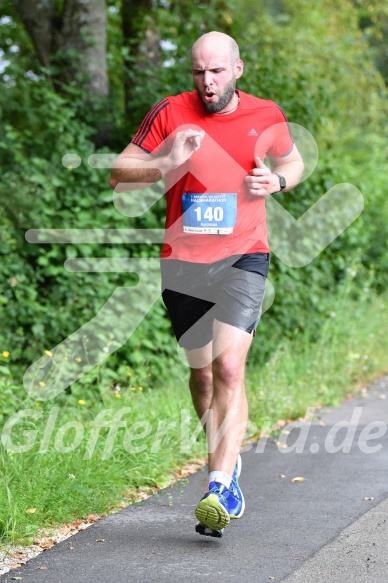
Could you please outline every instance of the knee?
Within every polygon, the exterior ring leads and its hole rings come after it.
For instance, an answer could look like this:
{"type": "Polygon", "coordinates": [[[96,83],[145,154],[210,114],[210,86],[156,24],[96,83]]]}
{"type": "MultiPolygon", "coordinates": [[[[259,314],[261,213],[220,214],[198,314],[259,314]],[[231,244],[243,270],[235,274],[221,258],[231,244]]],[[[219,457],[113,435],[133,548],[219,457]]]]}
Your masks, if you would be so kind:
{"type": "Polygon", "coordinates": [[[236,356],[229,354],[230,355],[218,357],[214,363],[214,375],[218,382],[220,382],[225,388],[234,390],[240,386],[244,376],[244,363],[241,363],[236,356]]]}
{"type": "Polygon", "coordinates": [[[191,369],[190,386],[198,393],[206,395],[212,392],[213,382],[213,376],[211,368],[207,368],[200,369],[191,369]]]}

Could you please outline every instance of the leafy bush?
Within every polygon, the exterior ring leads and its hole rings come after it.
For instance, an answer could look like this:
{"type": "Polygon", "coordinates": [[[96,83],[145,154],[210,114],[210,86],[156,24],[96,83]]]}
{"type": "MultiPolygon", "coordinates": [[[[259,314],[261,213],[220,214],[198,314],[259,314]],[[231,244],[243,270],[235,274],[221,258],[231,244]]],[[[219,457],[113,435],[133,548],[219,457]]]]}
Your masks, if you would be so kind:
{"type": "MultiPolygon", "coordinates": [[[[88,165],[89,156],[123,148],[140,122],[144,112],[163,95],[191,89],[189,50],[199,31],[219,28],[238,38],[247,69],[238,87],[262,97],[274,99],[284,108],[290,120],[306,127],[318,141],[320,158],[314,174],[291,193],[279,195],[279,200],[296,218],[302,214],[333,185],[339,182],[352,182],[362,190],[366,203],[364,213],[314,261],[302,269],[289,268],[273,255],[270,277],[276,287],[276,299],[271,311],[271,323],[265,331],[268,352],[272,350],[280,337],[291,336],[296,329],[309,329],[316,337],[327,314],[323,299],[331,295],[355,258],[362,264],[354,285],[354,294],[363,289],[363,279],[371,268],[375,273],[376,285],[383,289],[388,257],[385,243],[388,220],[384,178],[388,166],[383,156],[386,91],[372,60],[373,55],[358,28],[357,11],[349,1],[343,0],[334,7],[328,0],[318,9],[312,1],[262,3],[260,11],[245,1],[238,11],[234,3],[197,4],[193,18],[185,18],[186,4],[173,3],[170,10],[159,8],[152,14],[163,43],[163,64],[157,81],[133,67],[131,74],[135,82],[139,73],[141,93],[135,93],[130,119],[124,119],[119,71],[124,54],[112,46],[108,54],[113,90],[107,103],[85,101],[83,90],[71,84],[57,94],[35,60],[33,49],[23,29],[9,22],[0,34],[0,44],[10,62],[0,81],[6,91],[0,92],[0,164],[3,180],[0,186],[0,255],[0,302],[2,313],[0,345],[11,352],[11,365],[19,383],[25,368],[91,319],[99,311],[116,288],[136,284],[136,277],[126,272],[110,273],[70,272],[63,269],[65,259],[158,257],[159,245],[107,244],[32,244],[25,241],[25,230],[34,228],[91,229],[161,228],[164,210],[161,200],[142,217],[131,219],[119,213],[112,203],[108,169],[95,169],[88,165]],[[110,126],[108,147],[96,147],[96,126],[110,126]],[[18,59],[9,49],[8,39],[24,48],[18,59]],[[64,154],[76,155],[63,160],[64,154]]],[[[110,364],[119,379],[123,365],[152,373],[157,384],[179,361],[163,307],[159,301],[149,313],[136,333],[116,353],[110,364]]],[[[109,36],[122,39],[118,10],[109,12],[109,36]]]]}

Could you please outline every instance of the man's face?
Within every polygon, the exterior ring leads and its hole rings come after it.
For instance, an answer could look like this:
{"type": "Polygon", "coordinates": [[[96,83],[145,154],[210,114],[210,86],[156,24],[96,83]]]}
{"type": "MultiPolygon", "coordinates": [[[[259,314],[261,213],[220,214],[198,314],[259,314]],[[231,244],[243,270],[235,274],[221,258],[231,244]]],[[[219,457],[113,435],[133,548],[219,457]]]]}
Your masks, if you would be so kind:
{"type": "Polygon", "coordinates": [[[213,113],[218,113],[223,111],[231,101],[235,93],[236,79],[242,75],[243,65],[241,59],[232,64],[232,58],[230,52],[226,47],[203,46],[198,48],[193,52],[192,59],[192,67],[194,83],[201,101],[207,111],[213,113]]]}

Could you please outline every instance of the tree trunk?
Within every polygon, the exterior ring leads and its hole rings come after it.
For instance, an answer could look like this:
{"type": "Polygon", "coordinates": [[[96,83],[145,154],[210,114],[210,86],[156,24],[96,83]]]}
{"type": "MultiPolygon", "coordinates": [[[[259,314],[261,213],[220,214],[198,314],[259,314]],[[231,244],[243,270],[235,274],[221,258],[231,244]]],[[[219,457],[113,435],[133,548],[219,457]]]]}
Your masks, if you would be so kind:
{"type": "Polygon", "coordinates": [[[60,90],[60,83],[68,83],[77,78],[81,81],[88,97],[97,96],[106,97],[109,93],[109,85],[106,60],[106,11],[105,0],[65,0],[61,8],[55,0],[15,0],[15,5],[21,19],[33,42],[37,55],[41,63],[50,70],[53,65],[60,65],[58,75],[52,71],[51,75],[55,86],[60,90]]]}
{"type": "Polygon", "coordinates": [[[15,4],[18,14],[31,38],[37,55],[39,60],[44,67],[49,67],[51,55],[56,51],[54,49],[56,37],[54,33],[55,8],[55,4],[54,0],[21,0],[15,0],[15,4]]]}
{"type": "Polygon", "coordinates": [[[109,92],[106,58],[106,11],[105,0],[66,0],[64,7],[61,46],[61,51],[70,56],[67,73],[75,77],[78,72],[88,80],[89,95],[107,96],[109,92]],[[71,60],[71,53],[75,50],[83,56],[78,63],[71,60]]]}
{"type": "MultiPolygon", "coordinates": [[[[124,58],[124,82],[125,110],[127,115],[130,115],[135,93],[135,89],[139,90],[139,87],[133,86],[135,81],[137,86],[142,83],[142,78],[145,72],[150,71],[151,66],[161,66],[160,33],[158,28],[154,21],[153,14],[153,0],[122,0],[122,14],[123,44],[128,50],[128,56],[124,58]]],[[[145,100],[145,113],[149,107],[145,100]]]]}

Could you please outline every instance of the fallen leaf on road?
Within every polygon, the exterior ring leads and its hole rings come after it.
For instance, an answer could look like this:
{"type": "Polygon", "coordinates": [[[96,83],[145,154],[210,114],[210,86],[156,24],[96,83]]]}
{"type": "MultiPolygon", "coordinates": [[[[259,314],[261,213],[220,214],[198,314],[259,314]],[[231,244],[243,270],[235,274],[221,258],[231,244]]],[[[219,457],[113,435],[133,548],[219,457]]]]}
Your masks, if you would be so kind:
{"type": "Polygon", "coordinates": [[[40,542],[39,545],[42,549],[48,549],[55,545],[54,544],[54,543],[50,541],[46,542],[40,542]]]}
{"type": "Polygon", "coordinates": [[[369,500],[374,500],[374,497],[364,497],[364,500],[368,501],[369,500]]]}
{"type": "Polygon", "coordinates": [[[283,474],[279,474],[279,478],[284,478],[287,477],[283,474]]]}
{"type": "Polygon", "coordinates": [[[100,539],[96,539],[96,542],[105,542],[105,539],[101,538],[100,539]]]}
{"type": "Polygon", "coordinates": [[[301,482],[302,482],[306,479],[303,477],[295,477],[290,480],[294,483],[301,482]]]}

